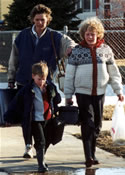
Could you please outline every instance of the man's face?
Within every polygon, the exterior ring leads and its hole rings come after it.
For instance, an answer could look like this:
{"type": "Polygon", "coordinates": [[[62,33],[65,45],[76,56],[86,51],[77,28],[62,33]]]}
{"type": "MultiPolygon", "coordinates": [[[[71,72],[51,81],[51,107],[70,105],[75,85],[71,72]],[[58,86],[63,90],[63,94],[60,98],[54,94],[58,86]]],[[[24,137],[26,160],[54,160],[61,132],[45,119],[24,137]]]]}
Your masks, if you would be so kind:
{"type": "Polygon", "coordinates": [[[48,19],[46,14],[36,14],[33,20],[33,22],[35,25],[37,30],[42,30],[42,31],[46,28],[48,23],[48,19]]]}

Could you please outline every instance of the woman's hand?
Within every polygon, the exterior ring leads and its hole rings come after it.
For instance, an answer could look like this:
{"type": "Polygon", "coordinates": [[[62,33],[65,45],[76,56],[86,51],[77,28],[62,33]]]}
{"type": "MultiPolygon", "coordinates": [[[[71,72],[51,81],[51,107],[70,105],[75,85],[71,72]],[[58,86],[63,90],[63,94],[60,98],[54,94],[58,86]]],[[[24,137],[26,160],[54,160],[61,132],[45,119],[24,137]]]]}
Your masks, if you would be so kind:
{"type": "Polygon", "coordinates": [[[66,105],[73,105],[73,101],[72,98],[69,98],[65,100],[66,105]]]}

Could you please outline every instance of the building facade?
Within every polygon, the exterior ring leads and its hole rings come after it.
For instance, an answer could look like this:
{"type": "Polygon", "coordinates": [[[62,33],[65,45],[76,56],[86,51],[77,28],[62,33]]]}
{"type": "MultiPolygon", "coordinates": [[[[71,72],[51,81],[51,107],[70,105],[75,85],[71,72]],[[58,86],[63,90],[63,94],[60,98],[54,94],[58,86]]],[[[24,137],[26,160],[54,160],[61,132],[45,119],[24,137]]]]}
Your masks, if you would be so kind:
{"type": "Polygon", "coordinates": [[[78,15],[79,18],[83,20],[88,17],[92,16],[96,16],[96,15],[100,18],[104,19],[111,18],[125,18],[125,0],[79,0],[78,4],[76,4],[76,8],[82,8],[82,13],[78,15]]]}
{"type": "Polygon", "coordinates": [[[96,13],[99,18],[104,19],[105,28],[108,30],[125,30],[125,0],[98,0],[97,6],[96,13]]]}
{"type": "MultiPolygon", "coordinates": [[[[81,13],[77,16],[82,20],[86,19],[87,17],[96,16],[96,15],[100,17],[98,18],[123,18],[121,17],[125,18],[125,0],[79,0],[77,4],[76,3],[76,8],[82,8],[82,13],[81,13]]],[[[0,0],[0,20],[4,20],[4,19],[3,15],[8,13],[8,6],[14,1],[12,0],[0,0]]]]}
{"type": "Polygon", "coordinates": [[[97,0],[97,7],[96,12],[97,10],[97,15],[101,18],[107,18],[105,19],[110,18],[124,18],[125,16],[125,0],[97,0]]]}
{"type": "Polygon", "coordinates": [[[76,8],[82,8],[82,13],[81,13],[77,16],[82,20],[86,19],[87,17],[96,16],[96,1],[98,0],[78,0],[80,1],[76,4],[76,8]]]}

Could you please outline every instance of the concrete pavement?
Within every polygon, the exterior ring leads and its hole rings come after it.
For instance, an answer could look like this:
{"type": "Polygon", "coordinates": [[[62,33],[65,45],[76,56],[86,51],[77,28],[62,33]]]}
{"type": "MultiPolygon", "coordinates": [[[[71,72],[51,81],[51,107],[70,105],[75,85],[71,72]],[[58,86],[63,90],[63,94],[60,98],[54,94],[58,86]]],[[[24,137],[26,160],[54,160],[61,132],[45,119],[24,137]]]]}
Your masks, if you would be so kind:
{"type": "MultiPolygon", "coordinates": [[[[22,132],[21,127],[10,127],[2,128],[1,126],[0,131],[0,171],[3,171],[11,173],[32,172],[37,171],[37,163],[36,158],[31,159],[27,160],[23,158],[22,157],[22,156],[24,152],[24,142],[22,136],[22,132]]],[[[80,133],[80,127],[76,126],[66,126],[64,131],[63,140],[55,146],[51,145],[49,148],[45,157],[46,163],[48,164],[49,168],[50,171],[59,170],[76,170],[80,168],[85,168],[84,160],[84,154],[81,140],[80,140],[71,135],[73,134],[80,133]]],[[[125,168],[125,161],[123,158],[117,157],[114,155],[98,148],[97,147],[96,156],[100,162],[100,164],[92,167],[93,168],[125,168]]],[[[109,121],[105,121],[104,123],[103,121],[103,126],[102,130],[109,130],[111,127],[111,122],[109,121]]],[[[34,153],[35,155],[35,151],[34,149],[34,153]]]]}

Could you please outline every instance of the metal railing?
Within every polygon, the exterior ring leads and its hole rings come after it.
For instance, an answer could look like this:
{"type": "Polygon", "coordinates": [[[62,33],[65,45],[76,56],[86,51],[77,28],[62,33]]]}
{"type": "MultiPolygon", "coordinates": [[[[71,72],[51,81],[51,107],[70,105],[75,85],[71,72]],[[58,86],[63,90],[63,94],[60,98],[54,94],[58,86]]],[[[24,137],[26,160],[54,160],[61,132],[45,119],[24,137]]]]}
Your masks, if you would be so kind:
{"type": "MultiPolygon", "coordinates": [[[[125,18],[113,18],[111,19],[102,19],[102,23],[104,24],[106,31],[105,29],[105,33],[104,37],[105,41],[112,49],[114,53],[116,61],[117,64],[121,73],[123,82],[125,85],[125,18]]],[[[12,43],[19,32],[20,31],[0,31],[0,72],[5,75],[5,73],[7,73],[8,62],[11,50],[12,43]]],[[[62,32],[68,35],[69,36],[78,43],[81,41],[78,31],[68,30],[68,28],[69,27],[65,26],[62,32]]],[[[1,78],[0,80],[1,82],[1,78]]]]}

